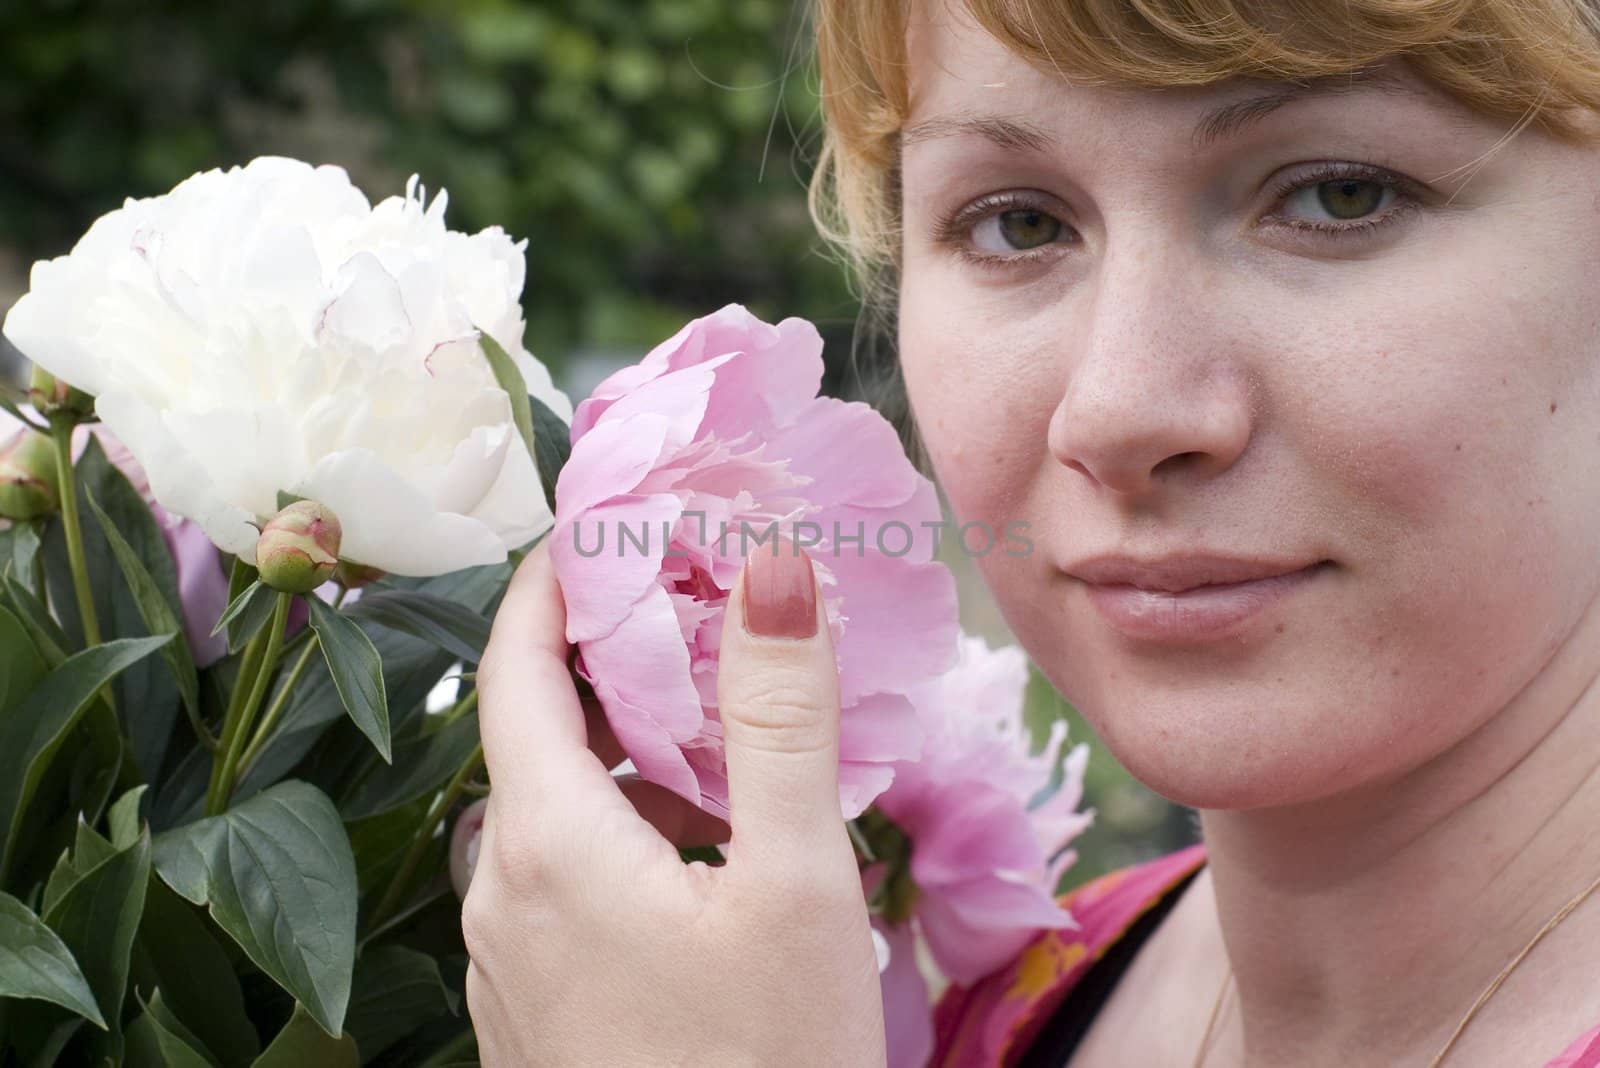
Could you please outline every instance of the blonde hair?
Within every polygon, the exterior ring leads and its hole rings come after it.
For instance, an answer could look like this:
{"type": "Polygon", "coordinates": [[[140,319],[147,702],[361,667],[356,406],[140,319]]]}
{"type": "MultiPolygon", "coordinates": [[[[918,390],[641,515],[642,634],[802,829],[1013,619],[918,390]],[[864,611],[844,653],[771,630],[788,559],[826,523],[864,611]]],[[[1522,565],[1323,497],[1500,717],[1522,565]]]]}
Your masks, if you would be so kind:
{"type": "MultiPolygon", "coordinates": [[[[1584,139],[1574,113],[1600,108],[1600,0],[996,0],[959,0],[985,30],[1032,65],[1077,84],[1143,87],[1199,87],[1237,76],[1290,82],[1361,71],[1393,56],[1404,56],[1420,76],[1478,112],[1512,121],[1508,137],[1530,122],[1567,141],[1584,139]]],[[[891,337],[899,252],[898,136],[909,109],[905,42],[910,3],[947,0],[815,0],[814,17],[824,130],[821,149],[810,187],[810,207],[820,233],[841,251],[853,268],[866,313],[857,338],[858,375],[863,340],[879,347],[891,337]]],[[[880,399],[921,465],[926,467],[891,359],[879,363],[876,388],[890,387],[880,399]]]]}

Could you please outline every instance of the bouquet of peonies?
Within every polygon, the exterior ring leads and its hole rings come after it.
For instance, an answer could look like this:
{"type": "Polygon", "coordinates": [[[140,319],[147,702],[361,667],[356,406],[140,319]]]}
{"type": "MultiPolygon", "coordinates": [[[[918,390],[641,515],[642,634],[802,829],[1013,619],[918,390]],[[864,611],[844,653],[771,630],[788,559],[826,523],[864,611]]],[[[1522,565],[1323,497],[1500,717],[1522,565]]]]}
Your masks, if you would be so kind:
{"type": "Polygon", "coordinates": [[[953,583],[925,533],[940,524],[935,491],[908,463],[890,426],[867,406],[820,397],[821,338],[801,319],[769,325],[735,305],[693,322],[573,407],[522,345],[523,244],[494,227],[472,236],[446,228],[444,193],[429,202],[416,184],[375,206],[336,168],[268,157],[194,176],[161,197],[131,201],[95,222],[69,255],[38,264],[3,333],[34,365],[30,388],[0,400],[0,1064],[235,1065],[474,1064],[458,903],[474,863],[485,781],[472,677],[497,603],[521,554],[547,536],[565,598],[578,684],[594,695],[636,772],[725,819],[729,803],[716,698],[717,654],[727,594],[749,552],[779,534],[808,549],[824,588],[841,688],[840,813],[851,825],[877,933],[894,1064],[923,1064],[932,1040],[928,977],[969,983],[1001,965],[1041,929],[1071,925],[1052,895],[1089,814],[1078,812],[1085,748],[1061,754],[1061,724],[1037,756],[1021,717],[1026,660],[958,633],[953,583]]]}

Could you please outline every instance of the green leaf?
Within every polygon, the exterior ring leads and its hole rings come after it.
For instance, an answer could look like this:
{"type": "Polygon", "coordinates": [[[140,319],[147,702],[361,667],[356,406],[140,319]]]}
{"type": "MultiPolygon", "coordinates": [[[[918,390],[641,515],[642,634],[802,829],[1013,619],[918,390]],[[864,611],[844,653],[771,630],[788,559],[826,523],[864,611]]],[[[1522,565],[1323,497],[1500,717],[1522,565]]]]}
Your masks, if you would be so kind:
{"type": "Polygon", "coordinates": [[[167,1012],[162,1012],[159,989],[145,1010],[127,1030],[125,1068],[217,1068],[216,1064],[196,1047],[193,1035],[167,1012]]]}
{"type": "Polygon", "coordinates": [[[340,806],[343,817],[348,820],[366,819],[390,811],[439,788],[457,771],[479,742],[477,715],[473,711],[431,733],[402,739],[397,748],[396,759],[391,766],[377,768],[354,788],[340,806]]]}
{"type": "Polygon", "coordinates": [[[0,573],[8,572],[20,581],[31,581],[35,556],[40,548],[41,542],[37,525],[31,522],[14,522],[7,528],[0,531],[0,573]]]}
{"type": "Polygon", "coordinates": [[[477,328],[481,347],[499,386],[506,392],[511,406],[514,423],[530,456],[537,465],[538,455],[530,399],[525,380],[514,360],[485,329],[477,328]]]}
{"type": "Polygon", "coordinates": [[[37,999],[50,1002],[78,1014],[105,1030],[105,1018],[96,1004],[94,994],[71,951],[51,929],[16,898],[0,891],[0,997],[37,999]]]}
{"type": "Polygon", "coordinates": [[[318,1068],[358,1068],[362,1059],[355,1040],[350,1036],[330,1037],[306,1011],[304,1005],[297,1005],[293,1014],[275,1039],[254,1063],[253,1068],[307,1068],[314,1065],[318,1068]]]}
{"type": "Polygon", "coordinates": [[[30,636],[28,629],[16,615],[0,607],[0,716],[4,716],[4,710],[22,701],[47,673],[46,665],[30,636]]]}
{"type": "Polygon", "coordinates": [[[158,987],[167,1012],[185,1025],[205,1051],[216,1058],[226,1068],[245,1068],[261,1051],[255,1028],[247,1013],[240,983],[229,957],[201,913],[165,885],[159,878],[152,878],[135,946],[135,962],[141,983],[158,987]]]}
{"type": "Polygon", "coordinates": [[[44,914],[45,922],[54,929],[76,957],[106,1019],[115,1035],[118,1031],[133,942],[142,914],[151,864],[151,839],[147,832],[141,834],[134,844],[99,863],[75,882],[44,914]]]}
{"type": "Polygon", "coordinates": [[[161,653],[173,674],[182,700],[194,716],[199,715],[199,692],[197,672],[187,641],[183,639],[184,629],[179,606],[168,599],[137,554],[122,535],[91,491],[87,500],[99,523],[143,621],[152,635],[170,634],[179,638],[162,647],[161,653]]]}
{"type": "MultiPolygon", "coordinates": [[[[377,754],[354,743],[359,732],[348,720],[323,658],[308,667],[260,758],[245,775],[236,797],[246,797],[278,780],[301,764],[299,776],[321,784],[328,793],[340,793],[377,754]],[[310,751],[314,769],[302,764],[310,751]],[[340,719],[339,729],[329,730],[340,719]]],[[[380,655],[392,727],[398,729],[423,711],[427,697],[455,659],[428,642],[362,621],[380,655]]],[[[386,585],[417,589],[458,601],[486,616],[509,580],[511,567],[505,563],[478,567],[425,579],[388,578],[386,585]]]]}
{"type": "Polygon", "coordinates": [[[143,797],[149,788],[145,783],[127,791],[112,807],[108,817],[112,845],[119,849],[127,848],[138,836],[142,825],[139,813],[143,797]]]}
{"type": "Polygon", "coordinates": [[[393,589],[368,592],[344,609],[345,614],[353,617],[369,619],[381,625],[430,642],[470,663],[477,663],[489,638],[490,624],[482,615],[455,601],[414,590],[393,589]]]}
{"type": "Polygon", "coordinates": [[[392,762],[390,728],[381,659],[371,639],[350,619],[342,615],[319,598],[313,596],[306,599],[310,606],[310,624],[318,635],[324,656],[340,699],[355,725],[368,737],[386,762],[392,762]]]}
{"type": "Polygon", "coordinates": [[[571,433],[569,425],[537,397],[529,395],[535,442],[534,458],[549,508],[553,514],[556,506],[555,494],[558,477],[570,454],[571,446],[571,433]]]}
{"type": "Polygon", "coordinates": [[[53,669],[66,659],[68,640],[48,611],[30,589],[9,576],[0,576],[0,587],[48,668],[53,669]]]}
{"type": "Polygon", "coordinates": [[[276,495],[276,502],[278,510],[281,511],[293,504],[308,499],[301,496],[293,494],[283,490],[279,490],[276,495]]]}
{"type": "Polygon", "coordinates": [[[116,854],[120,849],[91,829],[80,814],[75,830],[74,845],[60,857],[46,885],[41,904],[43,913],[48,915],[68,890],[102,863],[116,854]]]}
{"type": "Polygon", "coordinates": [[[25,412],[20,406],[26,396],[25,392],[12,386],[8,383],[0,383],[0,409],[5,411],[18,421],[42,432],[49,430],[47,426],[41,426],[38,415],[31,410],[25,412]]]}
{"type": "Polygon", "coordinates": [[[304,1006],[329,1035],[340,1035],[349,995],[354,957],[357,892],[355,867],[348,840],[331,800],[309,784],[292,781],[275,785],[221,815],[166,832],[156,839],[155,864],[163,880],[188,901],[209,907],[211,915],[255,963],[304,1006]]]}
{"type": "Polygon", "coordinates": [[[368,950],[360,957],[355,970],[354,989],[346,1024],[347,1031],[356,1040],[363,1062],[369,1062],[391,1045],[435,1017],[457,1011],[456,995],[445,986],[437,963],[432,956],[403,946],[387,945],[368,950]]]}
{"type": "MultiPolygon", "coordinates": [[[[418,827],[428,811],[432,797],[424,797],[375,817],[356,820],[346,819],[345,824],[357,866],[359,886],[368,888],[387,887],[392,880],[401,859],[414,838],[418,827]]],[[[364,951],[358,942],[358,954],[364,951]]]]}
{"type": "Polygon", "coordinates": [[[275,605],[275,593],[257,578],[237,595],[233,597],[210,633],[214,635],[227,628],[229,653],[236,652],[245,645],[271,616],[275,605]]]}
{"type": "Polygon", "coordinates": [[[21,703],[0,711],[0,829],[6,830],[5,849],[0,854],[0,876],[8,870],[25,808],[46,768],[69,729],[75,725],[98,691],[120,672],[170,641],[172,636],[115,640],[73,655],[44,678],[21,703]]]}

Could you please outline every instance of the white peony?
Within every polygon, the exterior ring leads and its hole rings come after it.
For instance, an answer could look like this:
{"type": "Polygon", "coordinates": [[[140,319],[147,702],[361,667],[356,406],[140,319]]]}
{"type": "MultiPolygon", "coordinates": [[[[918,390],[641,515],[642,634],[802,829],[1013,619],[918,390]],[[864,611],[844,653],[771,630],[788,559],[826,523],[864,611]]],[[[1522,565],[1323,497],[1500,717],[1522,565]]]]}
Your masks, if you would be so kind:
{"type": "Polygon", "coordinates": [[[523,242],[515,243],[497,226],[471,236],[445,228],[443,190],[427,205],[413,177],[405,194],[372,207],[341,168],[266,156],[239,168],[195,174],[164,196],[132,201],[98,219],[68,255],[33,265],[30,290],[7,314],[3,332],[24,354],[56,376],[96,396],[98,414],[144,466],[155,498],[169,511],[197,521],[216,546],[253,562],[258,525],[277,512],[280,490],[331,507],[344,526],[342,557],[401,575],[430,575],[500,560],[553,523],[536,470],[513,423],[510,405],[480,349],[474,327],[482,328],[515,358],[533,395],[570,422],[571,404],[522,345],[523,242]]]}

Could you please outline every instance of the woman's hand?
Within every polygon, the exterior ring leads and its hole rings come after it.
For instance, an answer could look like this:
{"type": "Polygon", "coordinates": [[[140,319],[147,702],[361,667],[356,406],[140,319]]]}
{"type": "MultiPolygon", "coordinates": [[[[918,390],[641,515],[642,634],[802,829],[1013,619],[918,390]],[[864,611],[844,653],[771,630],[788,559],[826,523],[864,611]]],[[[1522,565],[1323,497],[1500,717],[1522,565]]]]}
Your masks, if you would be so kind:
{"type": "Polygon", "coordinates": [[[718,695],[729,777],[731,836],[726,865],[683,864],[674,844],[716,841],[727,827],[666,790],[638,780],[620,784],[608,771],[623,755],[595,709],[586,714],[569,670],[563,601],[544,547],[536,548],[517,571],[498,614],[478,674],[483,742],[492,785],[478,860],[463,907],[463,931],[471,958],[465,991],[485,1066],[754,1065],[882,1066],[885,1058],[879,979],[857,864],[841,817],[837,781],[839,703],[833,653],[809,560],[782,541],[778,553],[758,547],[730,597],[721,640],[718,695]],[[810,637],[763,636],[784,631],[810,631],[810,637]]]}

